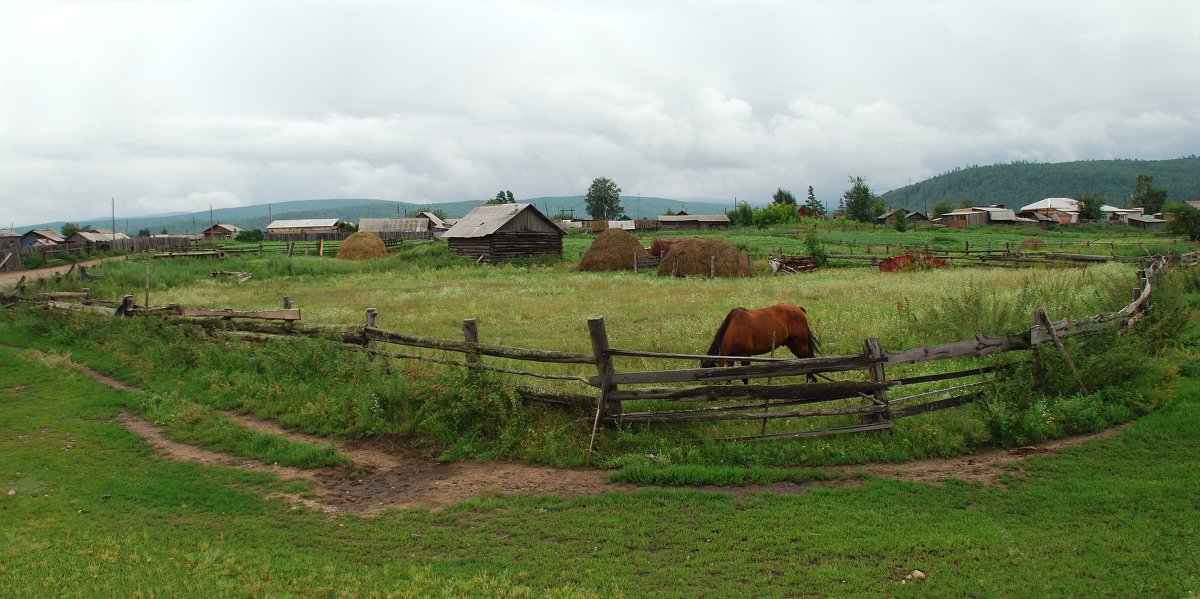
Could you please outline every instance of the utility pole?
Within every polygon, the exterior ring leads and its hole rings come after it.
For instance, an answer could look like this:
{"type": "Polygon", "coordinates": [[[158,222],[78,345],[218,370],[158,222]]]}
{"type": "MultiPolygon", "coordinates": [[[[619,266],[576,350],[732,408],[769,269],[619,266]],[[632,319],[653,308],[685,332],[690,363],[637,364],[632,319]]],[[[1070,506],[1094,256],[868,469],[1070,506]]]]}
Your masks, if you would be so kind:
{"type": "Polygon", "coordinates": [[[211,203],[210,204],[210,229],[215,224],[213,221],[213,209],[211,203]]]}
{"type": "Polygon", "coordinates": [[[110,251],[115,250],[116,233],[115,218],[115,197],[111,197],[112,215],[112,247],[110,247],[110,251]]]}

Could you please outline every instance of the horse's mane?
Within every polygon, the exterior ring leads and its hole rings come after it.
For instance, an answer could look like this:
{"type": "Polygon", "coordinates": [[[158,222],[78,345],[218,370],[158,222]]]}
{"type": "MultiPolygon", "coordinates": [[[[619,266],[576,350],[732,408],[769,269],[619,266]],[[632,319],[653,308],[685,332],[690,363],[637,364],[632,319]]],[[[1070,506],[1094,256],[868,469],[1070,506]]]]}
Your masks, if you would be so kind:
{"type": "MultiPolygon", "coordinates": [[[[724,335],[735,313],[746,310],[744,308],[738,307],[731,310],[727,315],[722,323],[717,330],[711,345],[707,352],[707,355],[719,355],[720,345],[724,335]]],[[[702,367],[710,367],[716,363],[711,360],[706,360],[702,362],[702,367]]]]}

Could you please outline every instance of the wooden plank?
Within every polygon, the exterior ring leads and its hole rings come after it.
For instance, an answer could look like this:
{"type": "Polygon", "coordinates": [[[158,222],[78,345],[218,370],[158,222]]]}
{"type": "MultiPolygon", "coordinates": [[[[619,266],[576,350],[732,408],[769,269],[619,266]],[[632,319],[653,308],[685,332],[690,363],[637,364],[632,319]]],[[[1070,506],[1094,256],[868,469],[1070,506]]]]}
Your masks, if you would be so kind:
{"type": "Polygon", "coordinates": [[[611,402],[617,408],[613,411],[606,401],[616,386],[612,383],[613,367],[611,358],[606,352],[609,346],[604,319],[601,315],[588,318],[588,327],[594,355],[594,361],[598,373],[597,378],[600,394],[596,402],[594,420],[588,448],[587,460],[590,465],[601,418],[610,416],[610,410],[613,416],[620,416],[621,402],[611,402]]]}
{"type": "Polygon", "coordinates": [[[983,397],[983,394],[976,393],[962,396],[958,396],[892,411],[892,418],[901,418],[915,415],[927,412],[950,408],[973,402],[983,397]]]}
{"type": "MultiPolygon", "coordinates": [[[[768,410],[763,410],[764,405],[756,401],[752,403],[729,404],[696,408],[669,410],[651,410],[636,412],[624,413],[617,421],[624,422],[634,419],[649,418],[653,419],[662,418],[669,418],[680,415],[701,414],[711,414],[727,412],[735,412],[753,409],[759,410],[756,414],[773,414],[768,410]]],[[[813,403],[811,399],[791,399],[787,400],[777,400],[766,407],[772,408],[813,403]]],[[[837,408],[848,410],[858,410],[859,406],[850,408],[837,408]]]]}
{"type": "Polygon", "coordinates": [[[255,311],[215,310],[180,308],[179,315],[187,317],[205,317],[236,318],[270,320],[295,321],[302,319],[299,308],[255,311]]]}
{"type": "Polygon", "coordinates": [[[746,441],[812,437],[838,435],[879,430],[889,430],[893,427],[890,420],[878,423],[862,424],[844,427],[784,433],[778,433],[763,435],[728,437],[720,439],[724,441],[746,441]]]}
{"type": "MultiPolygon", "coordinates": [[[[622,415],[615,418],[618,423],[661,423],[682,422],[752,420],[805,417],[851,415],[885,412],[885,406],[869,405],[860,407],[846,408],[827,408],[811,410],[795,410],[775,412],[765,412],[759,411],[744,413],[692,413],[662,416],[656,415],[641,416],[634,418],[627,415],[622,415]]],[[[762,406],[747,406],[751,408],[758,408],[762,406]]]]}
{"type": "Polygon", "coordinates": [[[398,352],[392,352],[371,348],[346,347],[346,349],[354,351],[362,351],[369,354],[401,359],[416,360],[445,365],[464,367],[470,370],[486,370],[494,372],[551,380],[556,380],[586,383],[588,378],[577,375],[563,375],[499,367],[481,363],[471,363],[466,361],[442,359],[423,355],[398,352]]]}
{"type": "Polygon", "coordinates": [[[889,381],[890,386],[899,386],[954,379],[981,375],[995,371],[995,366],[987,366],[983,367],[951,372],[898,378],[889,381]]]}
{"type": "Polygon", "coordinates": [[[858,397],[872,393],[879,388],[879,384],[871,382],[844,381],[829,383],[805,383],[766,385],[710,385],[672,389],[614,391],[609,397],[614,400],[627,401],[653,399],[686,402],[715,401],[733,401],[779,399],[805,399],[812,402],[858,397]]]}
{"type": "Polygon", "coordinates": [[[973,340],[963,341],[922,347],[886,354],[886,365],[891,366],[969,356],[984,356],[1002,352],[1030,349],[1029,332],[1004,336],[988,336],[980,334],[973,340]]]}
{"type": "Polygon", "coordinates": [[[754,362],[780,362],[793,361],[797,358],[781,358],[754,356],[718,356],[640,351],[610,348],[606,353],[611,356],[642,357],[699,361],[706,360],[745,361],[754,362]]]}
{"type": "Polygon", "coordinates": [[[528,361],[558,363],[594,364],[595,360],[592,356],[565,352],[521,348],[478,343],[472,344],[462,341],[448,340],[407,334],[370,327],[366,327],[363,334],[372,339],[403,345],[463,353],[472,352],[490,356],[528,361]]]}
{"type": "Polygon", "coordinates": [[[916,394],[900,398],[893,399],[889,402],[892,407],[948,393],[953,393],[965,390],[979,387],[991,384],[991,381],[980,381],[916,394]]]}
{"type": "Polygon", "coordinates": [[[525,401],[533,401],[537,402],[571,406],[589,410],[595,409],[596,398],[587,395],[577,394],[564,394],[519,388],[515,390],[518,396],[525,401]]]}
{"type": "Polygon", "coordinates": [[[36,300],[47,300],[70,299],[83,299],[88,297],[88,293],[82,292],[48,292],[44,293],[40,293],[33,298],[36,300]]]}
{"type": "Polygon", "coordinates": [[[786,360],[774,363],[745,366],[722,367],[625,373],[614,374],[611,381],[616,384],[639,384],[700,381],[712,382],[754,378],[795,376],[821,372],[833,372],[866,369],[879,362],[883,358],[873,358],[866,356],[856,355],[786,360]]]}

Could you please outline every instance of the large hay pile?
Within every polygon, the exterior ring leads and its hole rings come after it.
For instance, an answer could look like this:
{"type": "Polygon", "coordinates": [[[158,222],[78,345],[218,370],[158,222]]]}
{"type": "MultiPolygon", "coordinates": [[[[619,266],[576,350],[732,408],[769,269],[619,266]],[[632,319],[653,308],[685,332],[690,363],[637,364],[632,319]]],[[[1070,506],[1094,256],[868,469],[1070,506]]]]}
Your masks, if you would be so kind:
{"type": "Polygon", "coordinates": [[[705,276],[730,277],[749,276],[748,256],[724,239],[691,238],[674,245],[661,260],[658,270],[658,276],[705,276]],[[710,258],[713,262],[710,271],[710,258]]]}
{"type": "Polygon", "coordinates": [[[1020,249],[1025,250],[1037,250],[1044,249],[1047,245],[1045,241],[1037,237],[1028,237],[1020,243],[1020,249]]]}
{"type": "Polygon", "coordinates": [[[382,240],[374,234],[367,232],[356,232],[341,242],[336,255],[338,259],[359,260],[365,260],[387,256],[387,250],[382,240]]]}
{"type": "Polygon", "coordinates": [[[647,252],[633,235],[622,229],[610,228],[597,235],[590,247],[584,254],[581,259],[578,270],[587,272],[629,270],[634,270],[634,256],[648,256],[647,252]]]}

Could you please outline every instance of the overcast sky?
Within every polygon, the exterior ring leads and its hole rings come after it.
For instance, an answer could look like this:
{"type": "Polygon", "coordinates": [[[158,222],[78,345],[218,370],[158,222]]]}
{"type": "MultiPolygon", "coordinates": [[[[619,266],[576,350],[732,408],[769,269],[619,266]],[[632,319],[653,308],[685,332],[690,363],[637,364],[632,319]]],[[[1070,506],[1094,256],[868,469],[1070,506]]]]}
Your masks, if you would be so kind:
{"type": "Polygon", "coordinates": [[[0,226],[106,215],[115,196],[119,217],[314,198],[381,198],[423,203],[488,198],[505,188],[520,198],[584,194],[593,177],[610,177],[629,195],[766,201],[778,186],[835,203],[856,174],[879,193],[963,165],[1028,160],[1045,162],[1115,158],[1162,159],[1200,153],[1200,2],[929,1],[925,2],[479,1],[379,2],[229,1],[72,2],[0,0],[0,226]]]}

